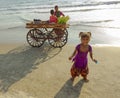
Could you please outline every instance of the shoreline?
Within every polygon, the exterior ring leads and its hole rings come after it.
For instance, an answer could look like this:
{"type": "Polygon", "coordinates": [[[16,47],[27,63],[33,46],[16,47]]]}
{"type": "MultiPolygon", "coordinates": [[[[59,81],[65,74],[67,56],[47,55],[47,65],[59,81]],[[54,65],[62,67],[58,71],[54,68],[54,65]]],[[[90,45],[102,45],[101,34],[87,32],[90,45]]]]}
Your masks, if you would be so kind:
{"type": "MultiPolygon", "coordinates": [[[[120,37],[116,35],[120,34],[119,33],[118,34],[119,30],[117,32],[114,28],[111,32],[108,32],[109,31],[110,31],[109,29],[93,28],[82,26],[76,26],[74,27],[72,26],[66,30],[68,30],[68,44],[75,44],[79,43],[79,39],[80,40],[78,36],[79,34],[79,32],[88,32],[88,31],[92,33],[92,35],[90,43],[91,45],[100,46],[120,46],[120,39],[119,41],[120,37]],[[105,29],[105,31],[108,31],[107,32],[103,32],[105,29]],[[115,30],[115,34],[114,32],[115,30]]],[[[20,43],[27,43],[26,38],[26,36],[28,32],[31,29],[26,29],[24,25],[21,29],[21,27],[8,29],[4,30],[0,30],[0,44],[3,43],[17,43],[15,44],[20,43]]]]}

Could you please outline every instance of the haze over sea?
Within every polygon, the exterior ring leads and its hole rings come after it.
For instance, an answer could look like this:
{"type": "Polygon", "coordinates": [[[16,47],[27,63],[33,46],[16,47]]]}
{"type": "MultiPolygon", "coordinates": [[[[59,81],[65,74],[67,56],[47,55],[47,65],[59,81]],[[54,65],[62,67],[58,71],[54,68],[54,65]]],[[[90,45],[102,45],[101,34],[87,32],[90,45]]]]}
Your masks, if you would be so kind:
{"type": "Polygon", "coordinates": [[[70,15],[70,22],[69,20],[70,28],[68,29],[69,35],[69,43],[79,43],[79,39],[78,36],[79,32],[84,31],[88,31],[92,32],[91,44],[96,45],[116,45],[120,46],[120,17],[120,0],[0,0],[0,43],[26,42],[26,35],[28,31],[25,27],[26,22],[28,22],[34,19],[48,20],[50,15],[49,11],[54,8],[55,5],[58,5],[60,10],[66,15],[70,15]]]}

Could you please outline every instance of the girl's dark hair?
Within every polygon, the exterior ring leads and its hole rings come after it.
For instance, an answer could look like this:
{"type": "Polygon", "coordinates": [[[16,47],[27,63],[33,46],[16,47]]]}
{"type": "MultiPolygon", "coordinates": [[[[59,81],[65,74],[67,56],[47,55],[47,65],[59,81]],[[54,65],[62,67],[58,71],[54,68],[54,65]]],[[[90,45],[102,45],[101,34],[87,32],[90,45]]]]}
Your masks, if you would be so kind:
{"type": "Polygon", "coordinates": [[[54,10],[50,10],[50,12],[53,16],[54,13],[54,10]]]}

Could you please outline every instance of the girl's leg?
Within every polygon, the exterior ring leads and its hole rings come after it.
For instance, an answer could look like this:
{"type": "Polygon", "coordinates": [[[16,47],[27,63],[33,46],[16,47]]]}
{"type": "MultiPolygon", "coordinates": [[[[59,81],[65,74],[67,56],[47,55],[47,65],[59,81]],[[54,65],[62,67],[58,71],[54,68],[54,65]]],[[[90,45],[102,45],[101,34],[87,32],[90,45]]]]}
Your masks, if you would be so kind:
{"type": "Polygon", "coordinates": [[[90,81],[87,79],[88,71],[89,71],[87,67],[85,70],[84,68],[81,72],[81,75],[86,82],[90,81]]]}
{"type": "Polygon", "coordinates": [[[74,80],[76,76],[75,72],[73,68],[71,68],[71,72],[72,80],[74,80]]]}
{"type": "Polygon", "coordinates": [[[75,71],[77,71],[75,67],[74,68],[74,64],[71,69],[71,74],[72,78],[70,79],[74,80],[77,75],[77,72],[75,71]]]}

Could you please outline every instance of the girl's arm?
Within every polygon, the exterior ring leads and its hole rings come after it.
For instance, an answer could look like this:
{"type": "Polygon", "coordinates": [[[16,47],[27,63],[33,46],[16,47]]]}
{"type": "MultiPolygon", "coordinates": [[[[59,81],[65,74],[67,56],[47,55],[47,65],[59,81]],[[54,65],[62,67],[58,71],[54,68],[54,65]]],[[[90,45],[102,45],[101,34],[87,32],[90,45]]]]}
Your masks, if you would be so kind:
{"type": "Polygon", "coordinates": [[[76,48],[73,53],[69,58],[70,61],[76,54],[77,52],[76,48]]]}
{"type": "Polygon", "coordinates": [[[90,52],[90,57],[92,60],[93,61],[96,63],[97,63],[97,60],[93,58],[93,54],[94,53],[90,52]]]}
{"type": "Polygon", "coordinates": [[[90,52],[90,58],[93,60],[91,61],[95,60],[93,58],[93,54],[94,53],[90,52]]]}

